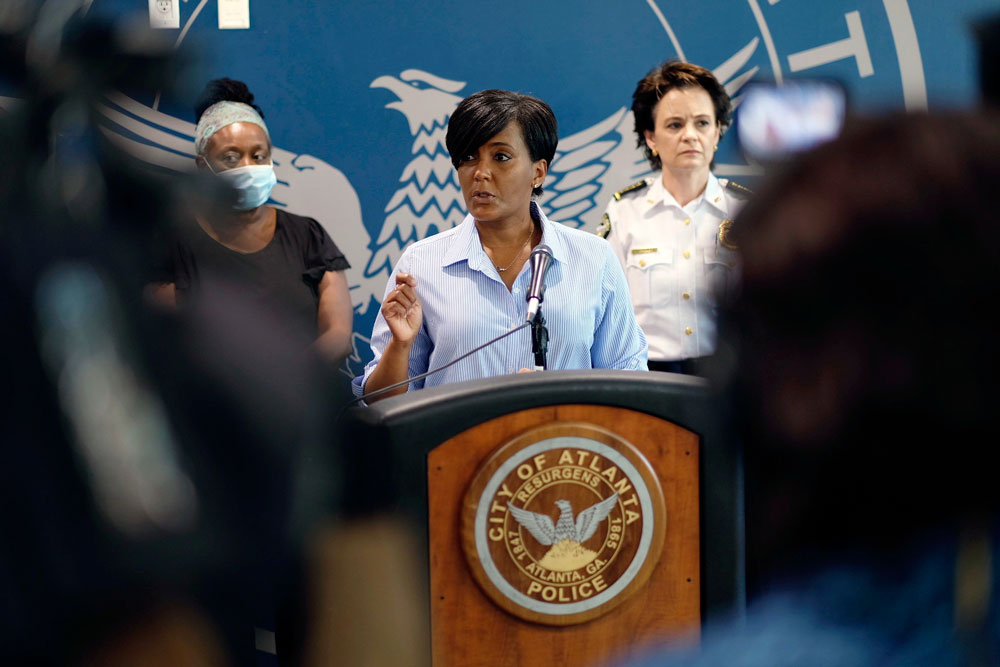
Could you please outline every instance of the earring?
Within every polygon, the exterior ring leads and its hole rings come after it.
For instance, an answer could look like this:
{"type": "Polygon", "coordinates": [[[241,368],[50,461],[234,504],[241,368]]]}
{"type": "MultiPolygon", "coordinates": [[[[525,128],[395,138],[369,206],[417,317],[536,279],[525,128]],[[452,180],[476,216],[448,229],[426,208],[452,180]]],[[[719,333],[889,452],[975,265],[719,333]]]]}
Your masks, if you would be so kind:
{"type": "Polygon", "coordinates": [[[718,149],[718,145],[716,144],[715,143],[713,150],[717,151],[718,149]]]}
{"type": "Polygon", "coordinates": [[[651,152],[654,157],[656,157],[658,156],[658,152],[654,147],[653,149],[652,147],[651,152]]]}

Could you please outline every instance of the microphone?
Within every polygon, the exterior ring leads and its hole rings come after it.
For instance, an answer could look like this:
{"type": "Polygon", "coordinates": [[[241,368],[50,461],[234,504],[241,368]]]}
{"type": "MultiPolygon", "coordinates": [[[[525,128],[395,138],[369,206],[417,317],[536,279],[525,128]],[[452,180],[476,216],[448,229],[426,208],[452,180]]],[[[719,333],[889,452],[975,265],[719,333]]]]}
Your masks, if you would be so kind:
{"type": "Polygon", "coordinates": [[[530,284],[526,300],[528,304],[526,321],[508,331],[441,366],[355,398],[347,402],[341,409],[341,413],[355,403],[383,394],[399,387],[404,386],[450,367],[489,346],[527,327],[532,326],[532,339],[536,360],[536,370],[542,370],[546,367],[544,359],[545,351],[548,341],[548,335],[543,322],[532,322],[537,314],[544,297],[545,285],[545,276],[553,261],[552,251],[548,245],[540,244],[533,249],[529,259],[531,270],[530,284]]]}
{"type": "Polygon", "coordinates": [[[528,261],[531,267],[531,276],[529,288],[526,298],[528,304],[526,320],[530,322],[535,317],[544,298],[545,284],[545,276],[552,262],[552,252],[548,245],[539,243],[532,251],[528,261]]]}

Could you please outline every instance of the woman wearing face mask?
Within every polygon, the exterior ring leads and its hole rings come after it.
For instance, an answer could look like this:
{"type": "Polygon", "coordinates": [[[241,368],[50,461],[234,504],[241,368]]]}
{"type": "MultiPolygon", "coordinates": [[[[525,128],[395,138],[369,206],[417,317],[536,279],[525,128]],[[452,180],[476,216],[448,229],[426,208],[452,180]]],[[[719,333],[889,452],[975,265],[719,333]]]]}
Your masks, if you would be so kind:
{"type": "Polygon", "coordinates": [[[716,294],[734,290],[738,278],[737,253],[729,232],[732,220],[750,192],[746,188],[710,173],[720,138],[730,124],[731,102],[725,89],[708,69],[689,63],[670,61],[652,70],[636,86],[632,105],[638,146],[642,148],[655,174],[616,193],[608,205],[599,233],[609,240],[626,274],[636,317],[649,342],[649,370],[698,374],[701,359],[714,353],[716,329],[716,294]]]}
{"type": "Polygon", "coordinates": [[[316,349],[336,361],[350,354],[353,312],[344,271],[350,265],[321,225],[314,219],[299,216],[266,204],[276,179],[271,159],[272,144],[260,108],[253,104],[254,97],[243,82],[220,78],[209,82],[195,109],[198,120],[195,140],[198,168],[209,172],[233,188],[232,207],[197,213],[193,222],[172,245],[170,255],[159,284],[152,290],[155,301],[182,305],[215,279],[233,283],[264,301],[271,312],[283,312],[292,323],[316,336],[316,349]]]}

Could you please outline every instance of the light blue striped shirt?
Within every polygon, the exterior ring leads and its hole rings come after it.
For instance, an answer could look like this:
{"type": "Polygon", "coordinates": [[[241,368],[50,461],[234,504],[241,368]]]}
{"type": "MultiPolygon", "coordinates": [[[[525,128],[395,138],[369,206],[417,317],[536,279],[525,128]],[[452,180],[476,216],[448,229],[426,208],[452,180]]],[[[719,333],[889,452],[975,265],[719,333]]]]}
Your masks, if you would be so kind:
{"type": "MultiPolygon", "coordinates": [[[[460,225],[410,245],[400,258],[386,286],[384,299],[395,286],[396,272],[412,273],[417,281],[416,291],[422,303],[423,324],[409,355],[409,378],[441,366],[526,321],[526,294],[530,280],[530,263],[525,264],[509,292],[483,248],[474,222],[469,215],[460,225]]],[[[549,221],[532,203],[532,212],[541,221],[542,239],[552,250],[554,260],[546,276],[546,288],[542,309],[549,335],[547,368],[564,370],[593,368],[647,370],[647,342],[635,319],[623,271],[610,246],[601,237],[549,221]]],[[[484,349],[449,368],[410,385],[410,389],[507,374],[534,367],[530,328],[526,328],[484,349]]],[[[353,382],[354,393],[360,396],[392,335],[380,312],[373,327],[371,342],[374,358],[353,382]]]]}

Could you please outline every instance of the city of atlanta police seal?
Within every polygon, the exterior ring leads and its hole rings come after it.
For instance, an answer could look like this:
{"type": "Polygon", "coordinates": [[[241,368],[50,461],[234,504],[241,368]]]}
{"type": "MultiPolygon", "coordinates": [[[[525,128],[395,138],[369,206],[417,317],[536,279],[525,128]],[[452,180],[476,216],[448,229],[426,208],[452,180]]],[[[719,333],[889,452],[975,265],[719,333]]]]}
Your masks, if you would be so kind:
{"type": "Polygon", "coordinates": [[[553,625],[568,625],[594,619],[620,604],[645,583],[660,557],[666,521],[663,493],[654,470],[635,447],[613,433],[586,423],[563,424],[533,428],[499,448],[476,473],[466,494],[462,518],[463,547],[475,580],[495,604],[524,620],[553,625]]]}

